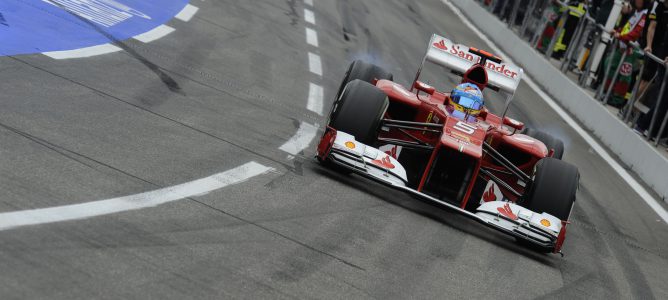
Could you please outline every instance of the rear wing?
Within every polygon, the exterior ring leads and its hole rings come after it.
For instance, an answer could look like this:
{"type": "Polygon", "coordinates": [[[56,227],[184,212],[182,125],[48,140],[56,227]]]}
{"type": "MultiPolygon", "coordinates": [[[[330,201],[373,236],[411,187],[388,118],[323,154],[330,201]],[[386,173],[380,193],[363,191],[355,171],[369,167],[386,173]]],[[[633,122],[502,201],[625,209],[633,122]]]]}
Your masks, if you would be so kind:
{"type": "MultiPolygon", "coordinates": [[[[458,74],[463,74],[473,66],[481,61],[481,56],[474,54],[482,52],[476,49],[471,49],[467,46],[454,43],[448,39],[435,34],[433,34],[430,40],[427,52],[423,60],[422,65],[416,76],[416,82],[419,77],[420,72],[425,61],[428,61],[449,69],[458,74]]],[[[500,58],[494,57],[490,57],[485,59],[483,63],[488,75],[488,85],[495,89],[501,90],[513,95],[521,80],[523,73],[523,69],[517,66],[502,62],[500,58]]]]}

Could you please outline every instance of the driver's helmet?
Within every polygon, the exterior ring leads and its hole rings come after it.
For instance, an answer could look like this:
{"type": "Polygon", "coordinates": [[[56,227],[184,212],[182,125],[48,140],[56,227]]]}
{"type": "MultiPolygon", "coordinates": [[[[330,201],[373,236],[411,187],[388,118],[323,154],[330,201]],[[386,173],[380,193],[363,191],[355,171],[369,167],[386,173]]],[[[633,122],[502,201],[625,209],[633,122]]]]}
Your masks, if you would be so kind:
{"type": "Polygon", "coordinates": [[[475,117],[479,115],[484,103],[482,93],[478,86],[472,83],[463,83],[456,86],[451,93],[450,98],[451,98],[454,109],[453,113],[462,118],[468,116],[475,117]]]}

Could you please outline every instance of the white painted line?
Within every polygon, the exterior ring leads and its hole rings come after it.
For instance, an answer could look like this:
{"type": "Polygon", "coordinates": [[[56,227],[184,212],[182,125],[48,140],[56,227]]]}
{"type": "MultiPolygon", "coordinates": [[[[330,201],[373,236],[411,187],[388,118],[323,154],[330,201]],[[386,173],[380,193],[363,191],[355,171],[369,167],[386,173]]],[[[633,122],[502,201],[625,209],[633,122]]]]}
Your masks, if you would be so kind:
{"type": "Polygon", "coordinates": [[[315,47],[319,47],[318,38],[317,32],[314,30],[310,28],[306,27],[306,40],[308,44],[313,46],[315,47]]]}
{"type": "Polygon", "coordinates": [[[304,3],[307,5],[312,6],[310,7],[314,6],[313,1],[314,0],[304,0],[304,3]]]}
{"type": "Polygon", "coordinates": [[[190,4],[188,4],[174,17],[176,18],[183,21],[187,22],[196,14],[199,9],[199,8],[190,4]]]}
{"type": "Polygon", "coordinates": [[[282,145],[279,149],[288,153],[292,155],[297,155],[309,146],[311,142],[315,137],[317,132],[318,127],[304,122],[301,122],[299,127],[297,131],[287,142],[282,145]]]}
{"type": "Polygon", "coordinates": [[[307,104],[307,109],[308,109],[320,115],[324,114],[323,113],[323,88],[317,84],[311,83],[309,85],[309,92],[307,104]]]}
{"type": "Polygon", "coordinates": [[[311,24],[314,24],[315,26],[315,17],[313,11],[310,10],[306,8],[304,8],[304,17],[305,21],[311,24]]]}
{"type": "Polygon", "coordinates": [[[133,37],[141,42],[148,43],[161,38],[169,34],[175,30],[175,29],[166,25],[161,25],[149,31],[139,35],[133,37]]]}
{"type": "MultiPolygon", "coordinates": [[[[525,82],[567,123],[590,145],[595,152],[601,156],[617,173],[663,220],[666,223],[668,223],[668,213],[648,191],[634,178],[590,135],[565,111],[548,95],[525,73],[525,82]]],[[[462,22],[470,28],[498,54],[506,58],[510,63],[514,64],[510,58],[464,16],[459,9],[447,0],[440,0],[446,5],[462,20],[462,22]]]]}
{"type": "Polygon", "coordinates": [[[64,59],[81,58],[88,57],[105,54],[121,51],[122,49],[114,45],[110,44],[104,44],[100,45],[71,50],[57,51],[47,52],[41,53],[52,58],[57,59],[64,59]]]}
{"type": "Polygon", "coordinates": [[[310,52],[308,53],[309,63],[309,71],[317,75],[322,76],[322,65],[321,60],[319,55],[310,52]]]}
{"type": "Polygon", "coordinates": [[[181,184],[152,191],[128,196],[64,206],[0,213],[0,230],[5,230],[22,226],[34,225],[82,219],[126,211],[152,207],[162,204],[190,197],[202,195],[215,190],[244,181],[252,177],[268,172],[271,168],[255,162],[249,162],[236,168],[207,177],[181,184]]]}

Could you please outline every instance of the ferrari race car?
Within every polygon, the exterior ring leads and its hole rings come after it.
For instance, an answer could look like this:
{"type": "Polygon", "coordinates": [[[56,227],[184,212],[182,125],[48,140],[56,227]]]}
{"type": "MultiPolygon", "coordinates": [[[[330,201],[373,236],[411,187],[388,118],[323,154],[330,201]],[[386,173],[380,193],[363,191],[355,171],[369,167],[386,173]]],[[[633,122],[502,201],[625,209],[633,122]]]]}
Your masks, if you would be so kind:
{"type": "Polygon", "coordinates": [[[564,149],[563,142],[547,133],[532,129],[525,129],[523,123],[505,116],[523,74],[522,68],[504,62],[498,57],[484,51],[457,44],[441,36],[433,35],[414,81],[408,89],[394,82],[392,74],[377,66],[360,61],[353,61],[344,77],[329,115],[328,125],[317,147],[317,159],[324,165],[345,173],[356,173],[391,187],[417,196],[426,201],[455,210],[481,223],[514,237],[521,243],[543,252],[561,253],[569,218],[579,184],[579,173],[576,167],[561,160],[564,149]],[[419,80],[425,63],[435,64],[461,77],[461,82],[481,91],[487,89],[506,95],[505,108],[501,115],[494,114],[480,103],[462,109],[464,99],[441,91],[419,80]]]}

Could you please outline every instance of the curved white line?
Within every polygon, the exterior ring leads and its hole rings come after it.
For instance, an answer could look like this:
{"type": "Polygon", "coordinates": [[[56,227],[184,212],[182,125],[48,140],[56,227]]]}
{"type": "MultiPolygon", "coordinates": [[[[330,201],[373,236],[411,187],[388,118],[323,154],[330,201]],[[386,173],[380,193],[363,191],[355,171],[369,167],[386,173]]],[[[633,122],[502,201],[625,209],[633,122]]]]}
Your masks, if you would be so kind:
{"type": "Polygon", "coordinates": [[[199,9],[199,8],[190,4],[188,4],[174,17],[177,19],[187,22],[196,14],[199,9]]]}
{"type": "MultiPolygon", "coordinates": [[[[93,46],[69,50],[45,52],[41,53],[55,59],[65,59],[82,58],[112,53],[120,51],[123,49],[111,44],[102,44],[93,46]]],[[[175,30],[175,29],[163,24],[162,24],[152,30],[135,36],[133,38],[146,43],[162,38],[175,30]]],[[[174,18],[187,22],[196,14],[199,8],[188,3],[174,18]]]]}
{"type": "Polygon", "coordinates": [[[292,155],[296,155],[301,152],[309,146],[311,142],[315,137],[317,133],[318,127],[305,122],[301,122],[299,127],[296,133],[286,142],[282,145],[279,149],[288,153],[292,155]]]}
{"type": "Polygon", "coordinates": [[[18,211],[0,213],[0,230],[5,230],[22,226],[42,224],[74,220],[151,207],[170,202],[190,197],[202,195],[224,187],[242,182],[252,177],[268,172],[271,168],[253,161],[230,170],[189,182],[148,192],[115,198],[77,204],[18,211]]]}
{"type": "Polygon", "coordinates": [[[133,37],[133,38],[142,42],[147,43],[154,41],[163,37],[169,34],[175,30],[175,29],[166,25],[161,25],[149,31],[133,37]]]}
{"type": "Polygon", "coordinates": [[[43,54],[52,58],[57,59],[62,59],[81,58],[99,55],[111,53],[123,50],[115,45],[109,44],[103,44],[94,46],[81,48],[77,49],[60,51],[44,52],[43,54]]]}

